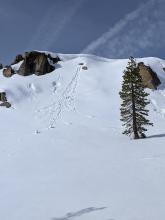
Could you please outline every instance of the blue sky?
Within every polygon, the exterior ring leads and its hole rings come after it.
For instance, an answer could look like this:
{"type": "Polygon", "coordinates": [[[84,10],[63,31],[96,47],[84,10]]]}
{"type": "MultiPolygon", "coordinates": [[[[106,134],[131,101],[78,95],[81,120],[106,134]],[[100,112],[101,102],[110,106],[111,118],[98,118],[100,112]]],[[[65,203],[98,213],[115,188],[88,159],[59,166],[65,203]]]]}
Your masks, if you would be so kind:
{"type": "MultiPolygon", "coordinates": [[[[160,50],[160,42],[155,46],[155,40],[147,35],[147,39],[143,45],[144,50],[140,46],[146,37],[144,28],[142,31],[143,41],[140,33],[137,39],[140,43],[138,46],[139,50],[133,50],[136,45],[133,38],[137,37],[130,34],[136,25],[142,29],[144,21],[149,28],[153,28],[151,24],[155,22],[155,20],[147,17],[148,23],[144,20],[139,26],[139,17],[130,22],[127,22],[127,16],[131,13],[137,10],[147,2],[154,1],[160,2],[163,0],[90,0],[20,0],[0,0],[0,25],[1,29],[0,46],[0,60],[4,63],[10,62],[14,57],[17,54],[27,50],[49,50],[62,53],[79,53],[83,51],[88,52],[87,48],[90,48],[89,52],[102,56],[112,57],[114,58],[127,57],[132,51],[132,55],[145,56],[149,56],[151,51],[151,55],[163,57],[164,55],[164,49],[160,50]],[[122,29],[113,37],[107,38],[107,42],[98,44],[97,48],[91,47],[95,41],[101,41],[104,37],[106,33],[110,33],[115,27],[120,25],[122,20],[126,21],[122,29]],[[129,46],[129,50],[125,49],[120,53],[117,52],[118,48],[118,43],[116,43],[116,39],[118,39],[122,32],[123,34],[123,44],[131,42],[131,46],[129,46]],[[150,48],[146,47],[146,43],[149,38],[150,44],[150,48]],[[115,46],[110,45],[108,50],[107,44],[108,46],[111,40],[115,46]],[[154,41],[154,52],[151,45],[154,41]],[[130,32],[127,34],[127,29],[130,32]]],[[[159,23],[159,16],[155,15],[156,23],[156,25],[160,26],[158,30],[162,28],[162,23],[165,15],[160,15],[160,21],[159,23]]],[[[160,8],[165,5],[163,3],[157,11],[158,14],[165,10],[160,8]]],[[[155,33],[150,30],[150,34],[152,35],[155,33]]],[[[159,34],[162,38],[164,32],[159,34]]],[[[140,16],[142,12],[138,12],[140,16]]],[[[143,13],[142,16],[147,16],[143,13]]],[[[159,39],[158,35],[156,39],[159,39]]]]}

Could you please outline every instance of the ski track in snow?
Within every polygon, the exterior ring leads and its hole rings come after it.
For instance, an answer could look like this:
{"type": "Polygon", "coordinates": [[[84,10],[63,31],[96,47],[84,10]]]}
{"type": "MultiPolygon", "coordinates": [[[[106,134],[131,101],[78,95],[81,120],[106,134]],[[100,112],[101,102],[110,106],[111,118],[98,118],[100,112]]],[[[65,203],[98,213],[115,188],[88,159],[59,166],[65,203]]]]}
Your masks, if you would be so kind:
{"type": "Polygon", "coordinates": [[[83,209],[76,212],[72,212],[68,213],[64,216],[62,217],[56,217],[51,219],[54,220],[67,220],[82,216],[83,215],[88,214],[92,212],[99,211],[106,209],[108,207],[102,207],[98,208],[92,207],[88,207],[90,208],[83,209]]]}
{"type": "MultiPolygon", "coordinates": [[[[61,98],[58,101],[57,107],[55,109],[55,113],[53,109],[52,108],[51,117],[50,127],[53,128],[56,122],[60,117],[63,110],[64,109],[70,109],[70,107],[72,107],[74,99],[74,96],[76,89],[78,81],[78,75],[80,71],[80,67],[78,67],[75,74],[72,78],[68,85],[67,86],[62,94],[61,98]]],[[[54,103],[53,106],[51,107],[54,107],[54,103]]]]}
{"type": "MultiPolygon", "coordinates": [[[[74,96],[75,94],[78,81],[78,77],[80,70],[81,72],[81,68],[82,67],[78,66],[76,72],[73,76],[70,81],[67,85],[63,91],[61,95],[56,94],[56,91],[54,87],[53,92],[53,100],[52,104],[42,108],[37,111],[38,112],[42,113],[42,117],[44,117],[45,114],[48,117],[49,114],[49,128],[54,128],[56,123],[61,116],[62,112],[62,111],[66,110],[75,109],[73,106],[74,100],[74,96]],[[57,101],[53,101],[56,100],[57,98],[57,101]]],[[[57,84],[59,83],[60,79],[60,74],[56,83],[57,84]]],[[[47,122],[47,119],[46,120],[47,122]]]]}

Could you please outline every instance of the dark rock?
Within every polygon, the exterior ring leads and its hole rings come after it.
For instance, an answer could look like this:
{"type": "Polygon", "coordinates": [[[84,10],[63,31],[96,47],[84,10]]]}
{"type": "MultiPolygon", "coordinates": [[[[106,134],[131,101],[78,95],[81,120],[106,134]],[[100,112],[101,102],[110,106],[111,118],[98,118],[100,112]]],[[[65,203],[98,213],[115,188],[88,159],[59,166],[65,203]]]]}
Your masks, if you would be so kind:
{"type": "Polygon", "coordinates": [[[52,61],[53,64],[55,64],[59,62],[60,61],[62,60],[58,57],[58,56],[54,58],[55,57],[53,57],[49,54],[48,53],[47,58],[51,61],[52,61]]]}
{"type": "Polygon", "coordinates": [[[3,107],[10,108],[11,106],[11,104],[10,103],[6,101],[7,102],[0,103],[0,106],[3,107]]]}
{"type": "Polygon", "coordinates": [[[15,59],[11,65],[15,65],[15,64],[19,63],[19,62],[24,60],[23,56],[20,54],[18,55],[17,55],[15,59]]]}
{"type": "Polygon", "coordinates": [[[6,102],[7,100],[6,93],[4,92],[0,92],[0,101],[2,102],[6,102]]]}
{"type": "Polygon", "coordinates": [[[143,85],[148,88],[151,89],[157,89],[157,88],[161,83],[161,82],[157,75],[152,69],[151,67],[146,65],[142,62],[138,63],[138,66],[140,70],[140,73],[142,77],[143,85]]]}
{"type": "Polygon", "coordinates": [[[34,71],[36,75],[42,75],[48,73],[49,73],[55,70],[55,67],[51,65],[50,64],[46,55],[44,54],[39,54],[41,55],[37,56],[34,62],[35,64],[35,71],[34,71]]]}
{"type": "Polygon", "coordinates": [[[3,70],[3,75],[6,77],[10,77],[15,74],[15,73],[11,66],[6,66],[3,70]]]}
{"type": "MultiPolygon", "coordinates": [[[[35,51],[32,51],[30,52],[26,52],[23,57],[24,59],[24,60],[20,67],[18,71],[18,74],[25,76],[31,75],[33,74],[40,75],[44,75],[44,74],[52,72],[54,69],[55,71],[55,67],[49,63],[48,56],[50,60],[50,55],[46,55],[47,54],[39,52],[35,51]]],[[[58,57],[55,61],[55,58],[52,58],[54,63],[57,62],[58,62],[58,57]]]]}
{"type": "Polygon", "coordinates": [[[83,66],[82,69],[84,70],[88,70],[88,67],[87,66],[83,66]]]}
{"type": "Polygon", "coordinates": [[[3,69],[3,66],[0,62],[0,70],[3,69]]]}
{"type": "Polygon", "coordinates": [[[0,103],[1,101],[0,106],[5,106],[3,107],[10,108],[11,106],[12,105],[8,102],[7,97],[5,92],[0,92],[0,103]]]}

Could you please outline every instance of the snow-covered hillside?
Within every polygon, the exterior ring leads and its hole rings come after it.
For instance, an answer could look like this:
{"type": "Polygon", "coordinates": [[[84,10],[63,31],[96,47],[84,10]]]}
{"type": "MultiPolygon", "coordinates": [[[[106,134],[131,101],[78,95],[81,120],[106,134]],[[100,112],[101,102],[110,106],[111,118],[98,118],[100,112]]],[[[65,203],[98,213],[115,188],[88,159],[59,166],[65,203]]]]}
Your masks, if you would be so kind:
{"type": "Polygon", "coordinates": [[[30,76],[26,77],[15,75],[10,78],[5,78],[0,71],[0,90],[5,91],[12,106],[10,109],[0,108],[0,130],[1,134],[0,159],[0,219],[7,220],[66,220],[70,219],[81,220],[154,220],[164,220],[165,212],[165,200],[164,196],[165,190],[165,144],[165,73],[163,69],[165,61],[157,58],[151,58],[137,59],[154,68],[163,83],[157,91],[150,91],[150,120],[154,123],[154,127],[149,128],[146,139],[134,141],[122,135],[119,109],[120,105],[119,91],[121,87],[122,73],[127,64],[127,60],[111,60],[89,55],[61,55],[60,56],[63,61],[59,62],[54,72],[43,76],[30,76]],[[83,70],[83,66],[87,66],[87,70],[83,70]]]}

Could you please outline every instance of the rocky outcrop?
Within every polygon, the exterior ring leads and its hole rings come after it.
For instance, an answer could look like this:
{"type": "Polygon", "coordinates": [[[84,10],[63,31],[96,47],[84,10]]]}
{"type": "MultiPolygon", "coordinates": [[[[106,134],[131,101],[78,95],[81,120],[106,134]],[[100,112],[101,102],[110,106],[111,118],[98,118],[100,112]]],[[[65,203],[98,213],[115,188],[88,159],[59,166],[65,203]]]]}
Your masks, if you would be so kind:
{"type": "Polygon", "coordinates": [[[3,69],[3,66],[0,62],[0,70],[3,69]]]}
{"type": "Polygon", "coordinates": [[[151,68],[152,67],[150,67],[146,65],[142,62],[141,62],[137,64],[139,65],[138,66],[140,70],[140,73],[142,77],[143,85],[148,88],[151,89],[157,89],[157,88],[161,83],[161,82],[157,75],[151,68]]]}
{"type": "Polygon", "coordinates": [[[54,58],[49,54],[48,55],[44,53],[35,51],[30,51],[32,52],[26,52],[23,56],[23,62],[20,67],[18,71],[18,74],[25,76],[31,75],[34,74],[39,75],[43,75],[52,72],[54,69],[55,71],[55,66],[53,64],[57,63],[60,59],[58,57],[54,58]]]}
{"type": "Polygon", "coordinates": [[[15,73],[11,66],[6,66],[3,70],[3,75],[6,77],[10,77],[15,74],[15,73]]]}
{"type": "Polygon", "coordinates": [[[42,75],[49,73],[55,70],[55,64],[59,62],[60,60],[61,59],[57,56],[58,57],[54,57],[50,54],[49,54],[42,52],[35,51],[31,51],[29,52],[25,52],[22,56],[21,54],[17,55],[15,59],[12,63],[11,65],[5,67],[3,71],[3,75],[6,77],[10,77],[15,74],[20,74],[18,75],[26,76],[34,74],[39,76],[42,75]],[[18,64],[18,66],[15,66],[13,70],[13,65],[16,65],[14,64],[18,64]],[[19,62],[23,61],[22,62],[22,63],[19,62]]]}

